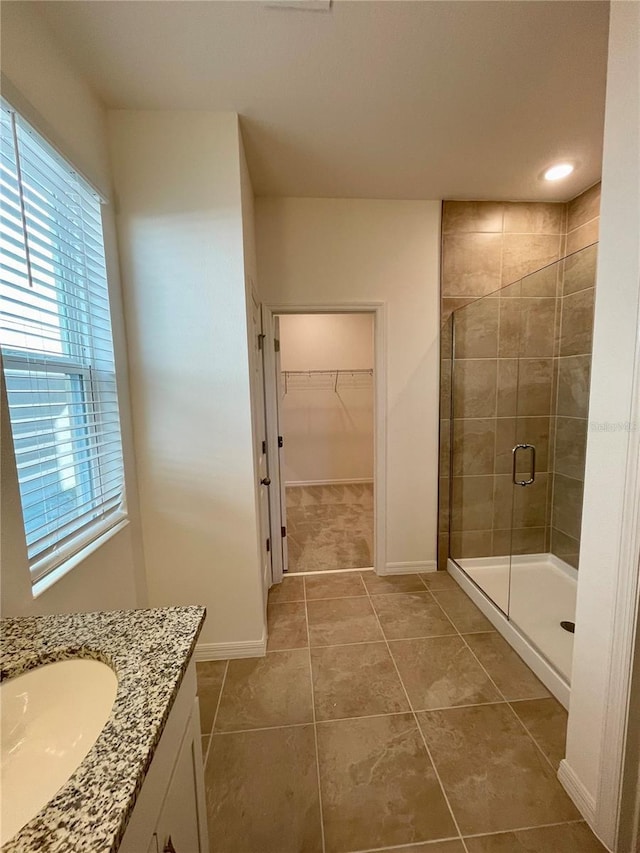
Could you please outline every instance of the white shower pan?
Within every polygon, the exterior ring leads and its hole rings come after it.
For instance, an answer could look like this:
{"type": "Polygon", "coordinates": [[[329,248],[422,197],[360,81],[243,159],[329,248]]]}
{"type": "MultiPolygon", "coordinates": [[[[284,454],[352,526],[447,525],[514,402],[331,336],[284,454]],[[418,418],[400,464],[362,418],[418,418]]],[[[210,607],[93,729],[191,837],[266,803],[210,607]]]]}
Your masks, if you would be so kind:
{"type": "Polygon", "coordinates": [[[577,570],[550,553],[507,557],[467,558],[447,561],[449,572],[498,630],[534,671],[545,685],[566,708],[569,702],[573,643],[573,634],[561,627],[561,621],[574,622],[575,616],[577,581],[577,570]]]}

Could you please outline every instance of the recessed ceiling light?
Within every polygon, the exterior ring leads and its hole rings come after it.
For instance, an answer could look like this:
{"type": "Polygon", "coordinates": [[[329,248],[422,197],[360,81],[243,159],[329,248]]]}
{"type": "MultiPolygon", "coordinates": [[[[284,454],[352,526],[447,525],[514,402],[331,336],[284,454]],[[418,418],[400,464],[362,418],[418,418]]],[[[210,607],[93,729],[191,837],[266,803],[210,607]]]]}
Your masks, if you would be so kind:
{"type": "Polygon", "coordinates": [[[548,168],[544,173],[544,178],[549,181],[556,181],[564,178],[573,172],[574,166],[569,163],[560,163],[548,168]]]}

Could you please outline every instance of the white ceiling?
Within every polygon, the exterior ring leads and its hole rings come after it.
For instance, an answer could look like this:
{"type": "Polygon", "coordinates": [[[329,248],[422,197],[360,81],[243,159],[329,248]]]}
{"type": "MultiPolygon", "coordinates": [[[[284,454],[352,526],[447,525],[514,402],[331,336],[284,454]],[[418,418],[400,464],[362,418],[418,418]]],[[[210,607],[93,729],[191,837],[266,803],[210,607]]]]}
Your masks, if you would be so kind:
{"type": "Polygon", "coordinates": [[[177,0],[111,2],[47,0],[36,4],[105,102],[111,108],[232,110],[240,113],[254,187],[257,195],[393,198],[482,198],[524,200],[567,200],[596,181],[600,174],[609,4],[595,0],[428,2],[424,0],[336,0],[330,12],[282,11],[251,0],[193,2],[177,0]],[[555,160],[576,160],[576,174],[554,186],[540,180],[540,172],[555,160]]]}

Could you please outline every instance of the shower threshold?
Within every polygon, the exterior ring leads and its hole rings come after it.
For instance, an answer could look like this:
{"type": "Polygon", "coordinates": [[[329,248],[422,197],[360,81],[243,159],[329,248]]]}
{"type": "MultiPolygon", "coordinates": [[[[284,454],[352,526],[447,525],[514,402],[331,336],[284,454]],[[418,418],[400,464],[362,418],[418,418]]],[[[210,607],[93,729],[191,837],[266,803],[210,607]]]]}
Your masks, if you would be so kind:
{"type": "Polygon", "coordinates": [[[568,707],[574,635],[563,628],[561,622],[575,622],[577,571],[551,553],[506,557],[468,558],[448,561],[449,572],[499,631],[564,706],[568,707]]]}

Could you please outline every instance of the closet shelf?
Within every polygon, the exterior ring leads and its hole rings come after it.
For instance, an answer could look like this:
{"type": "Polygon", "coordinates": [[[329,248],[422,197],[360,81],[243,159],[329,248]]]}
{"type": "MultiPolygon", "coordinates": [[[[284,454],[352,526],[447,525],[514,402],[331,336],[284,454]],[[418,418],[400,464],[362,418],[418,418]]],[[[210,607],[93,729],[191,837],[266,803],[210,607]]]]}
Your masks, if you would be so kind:
{"type": "Polygon", "coordinates": [[[366,388],[372,385],[373,369],[340,369],[338,370],[312,370],[282,371],[282,380],[284,395],[290,390],[332,390],[337,394],[339,385],[344,388],[366,388]]]}

